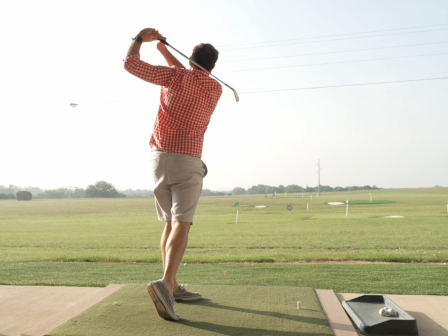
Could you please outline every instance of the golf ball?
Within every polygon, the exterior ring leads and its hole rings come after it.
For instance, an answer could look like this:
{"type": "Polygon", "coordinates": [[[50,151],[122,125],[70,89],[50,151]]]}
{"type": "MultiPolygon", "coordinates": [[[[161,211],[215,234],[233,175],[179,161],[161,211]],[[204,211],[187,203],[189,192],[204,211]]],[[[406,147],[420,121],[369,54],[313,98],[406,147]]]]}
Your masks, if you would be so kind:
{"type": "Polygon", "coordinates": [[[184,266],[188,266],[187,262],[186,264],[185,262],[184,266]]]}

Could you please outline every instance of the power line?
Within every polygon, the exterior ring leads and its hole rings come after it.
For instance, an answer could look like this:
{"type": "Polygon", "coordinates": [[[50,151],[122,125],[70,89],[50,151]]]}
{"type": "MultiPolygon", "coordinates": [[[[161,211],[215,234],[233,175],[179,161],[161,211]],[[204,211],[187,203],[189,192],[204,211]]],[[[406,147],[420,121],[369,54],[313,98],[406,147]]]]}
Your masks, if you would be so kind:
{"type": "Polygon", "coordinates": [[[280,44],[261,46],[246,47],[240,48],[225,49],[221,51],[225,51],[240,50],[245,49],[262,48],[280,46],[290,45],[303,44],[318,43],[323,42],[338,41],[345,40],[358,39],[376,37],[386,36],[399,35],[407,34],[420,33],[438,31],[447,30],[448,28],[442,28],[444,29],[439,29],[429,30],[410,32],[406,32],[389,34],[383,34],[366,36],[354,37],[350,37],[338,39],[333,39],[317,41],[300,42],[294,43],[280,44]]]}
{"type": "Polygon", "coordinates": [[[409,58],[440,55],[444,55],[448,54],[448,52],[443,53],[425,54],[420,55],[400,56],[396,57],[380,58],[373,59],[357,60],[346,61],[334,62],[321,63],[307,64],[289,66],[277,67],[261,68],[251,69],[238,70],[222,71],[217,72],[219,73],[243,72],[252,71],[266,70],[277,69],[291,68],[300,67],[313,66],[338,64],[351,63],[364,62],[384,60],[398,59],[409,58]]]}
{"type": "Polygon", "coordinates": [[[279,40],[271,41],[260,42],[248,43],[236,44],[230,45],[218,46],[219,48],[224,47],[236,46],[243,45],[249,45],[266,43],[270,43],[281,42],[297,40],[310,39],[321,38],[339,36],[351,35],[360,34],[374,33],[378,32],[391,31],[409,29],[422,28],[440,26],[444,26],[448,25],[448,24],[439,24],[435,25],[419,26],[400,28],[371,31],[352,33],[339,34],[327,35],[311,37],[298,38],[294,39],[279,40]]]}
{"type": "MultiPolygon", "coordinates": [[[[309,87],[297,88],[289,89],[271,90],[257,91],[243,92],[239,92],[240,95],[243,94],[266,93],[271,92],[277,92],[294,91],[303,90],[324,89],[331,88],[346,87],[361,86],[374,85],[389,84],[396,83],[413,82],[422,81],[443,80],[448,79],[448,77],[441,77],[439,78],[414,79],[407,80],[391,81],[381,82],[359,83],[352,84],[336,85],[331,86],[309,87]]],[[[227,95],[229,94],[224,94],[227,95]]]]}
{"type": "Polygon", "coordinates": [[[103,104],[122,103],[129,103],[130,101],[135,102],[148,101],[155,100],[159,100],[160,98],[161,97],[157,97],[155,98],[140,99],[124,100],[111,101],[93,102],[81,102],[80,104],[74,103],[70,104],[70,106],[73,105],[77,105],[73,107],[77,107],[79,105],[92,105],[103,104]]]}
{"type": "Polygon", "coordinates": [[[395,48],[406,47],[426,45],[439,44],[448,43],[448,41],[444,41],[440,42],[425,43],[417,44],[403,45],[397,46],[381,47],[375,48],[357,49],[338,51],[325,52],[317,53],[301,54],[285,56],[268,57],[260,58],[247,59],[237,60],[224,61],[220,61],[219,64],[223,63],[238,62],[258,60],[273,59],[283,58],[296,57],[304,56],[321,55],[326,54],[343,53],[350,52],[367,51],[371,50],[390,49],[395,48]]]}
{"type": "MultiPolygon", "coordinates": [[[[345,87],[362,86],[373,85],[390,84],[394,83],[415,82],[422,81],[443,80],[448,79],[448,77],[441,77],[439,78],[413,79],[407,80],[391,81],[381,82],[359,83],[351,84],[337,85],[329,86],[311,87],[295,88],[291,89],[269,90],[259,91],[239,92],[238,95],[245,94],[263,93],[278,92],[294,91],[305,90],[322,89],[333,88],[345,87]]],[[[119,102],[128,102],[126,101],[118,101],[98,102],[92,104],[105,104],[119,102]]],[[[148,99],[141,99],[137,101],[144,101],[157,100],[160,98],[150,98],[148,99]]],[[[231,95],[229,92],[222,95],[231,95]]],[[[132,100],[133,102],[136,100],[132,100]]]]}

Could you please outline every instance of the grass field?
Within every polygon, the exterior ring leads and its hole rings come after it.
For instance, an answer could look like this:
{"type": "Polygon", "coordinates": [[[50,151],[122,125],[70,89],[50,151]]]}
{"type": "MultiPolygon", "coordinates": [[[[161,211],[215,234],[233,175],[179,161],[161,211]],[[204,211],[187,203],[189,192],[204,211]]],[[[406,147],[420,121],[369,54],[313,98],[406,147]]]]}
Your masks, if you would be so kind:
{"type": "MultiPolygon", "coordinates": [[[[184,261],[192,263],[248,262],[340,261],[349,260],[404,262],[448,262],[448,216],[446,207],[448,196],[448,188],[433,188],[408,190],[381,190],[372,192],[374,203],[370,204],[369,192],[331,193],[310,199],[295,195],[289,197],[239,196],[208,198],[201,198],[184,261]],[[345,206],[330,206],[325,203],[332,201],[343,201],[350,200],[349,217],[345,217],[345,206]],[[235,202],[239,202],[240,220],[235,224],[235,202]],[[385,219],[390,215],[403,215],[405,219],[385,219]],[[266,205],[264,209],[255,208],[254,205],[266,205]],[[310,210],[306,211],[306,199],[310,205],[310,210]],[[293,211],[287,211],[287,205],[292,205],[293,211]]],[[[152,199],[63,199],[59,200],[34,200],[30,202],[0,201],[0,261],[5,262],[60,261],[161,262],[159,242],[163,224],[157,221],[152,199]]]]}
{"type": "MultiPolygon", "coordinates": [[[[187,266],[181,266],[178,273],[178,279],[183,283],[198,285],[261,286],[310,287],[317,289],[332,289],[337,293],[373,293],[415,295],[448,295],[448,266],[420,264],[395,264],[389,265],[367,264],[362,265],[318,264],[269,264],[265,263],[253,264],[237,264],[191,264],[187,266]]],[[[117,263],[75,262],[30,262],[26,263],[0,263],[0,285],[47,286],[71,286],[104,287],[110,284],[147,283],[162,277],[163,273],[161,264],[153,263],[117,263]]]]}

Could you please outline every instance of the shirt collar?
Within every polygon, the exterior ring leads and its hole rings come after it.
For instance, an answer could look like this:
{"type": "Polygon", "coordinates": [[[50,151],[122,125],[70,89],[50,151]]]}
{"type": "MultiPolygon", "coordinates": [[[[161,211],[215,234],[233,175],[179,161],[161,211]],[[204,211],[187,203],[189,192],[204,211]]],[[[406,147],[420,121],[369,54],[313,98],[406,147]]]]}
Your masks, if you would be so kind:
{"type": "Polygon", "coordinates": [[[209,76],[209,73],[205,72],[204,70],[193,67],[192,67],[188,70],[191,71],[193,73],[201,74],[207,76],[209,76]]]}

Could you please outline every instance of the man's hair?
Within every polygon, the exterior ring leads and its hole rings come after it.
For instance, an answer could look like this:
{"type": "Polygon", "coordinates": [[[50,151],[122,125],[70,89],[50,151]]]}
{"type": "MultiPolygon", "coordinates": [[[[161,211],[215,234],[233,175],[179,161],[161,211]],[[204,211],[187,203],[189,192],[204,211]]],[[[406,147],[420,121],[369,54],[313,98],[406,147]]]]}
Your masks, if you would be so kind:
{"type": "Polygon", "coordinates": [[[219,52],[211,44],[207,43],[202,43],[194,47],[192,54],[191,59],[200,65],[204,68],[209,71],[214,67],[218,58],[219,52]]]}

